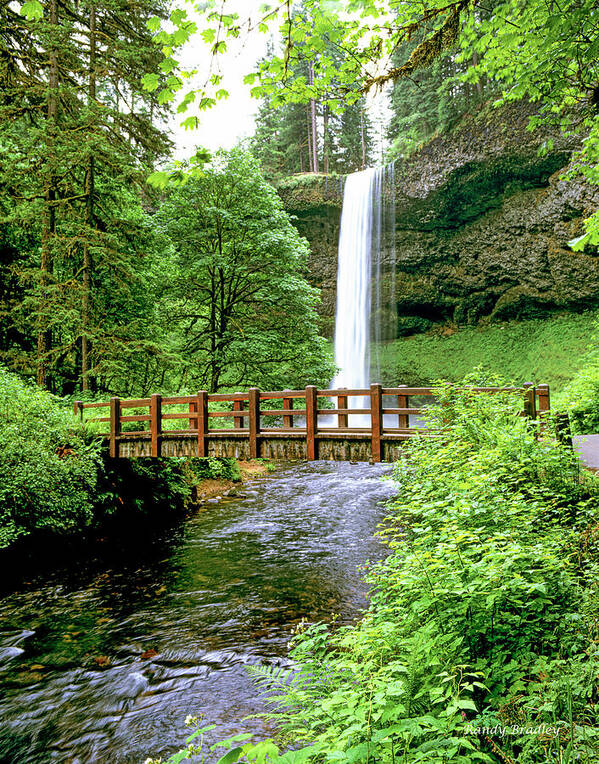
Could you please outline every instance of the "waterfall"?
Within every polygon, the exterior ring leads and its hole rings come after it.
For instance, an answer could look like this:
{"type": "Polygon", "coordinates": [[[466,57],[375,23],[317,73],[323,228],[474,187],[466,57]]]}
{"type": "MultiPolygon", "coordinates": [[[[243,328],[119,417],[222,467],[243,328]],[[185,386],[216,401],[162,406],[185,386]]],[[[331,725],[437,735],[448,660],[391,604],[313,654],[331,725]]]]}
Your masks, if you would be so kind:
{"type": "MultiPolygon", "coordinates": [[[[380,380],[379,344],[384,340],[394,338],[396,328],[395,281],[395,202],[393,165],[359,171],[348,176],[345,185],[338,252],[337,297],[334,348],[336,364],[339,371],[332,384],[332,388],[364,388],[369,386],[371,379],[371,339],[376,342],[373,368],[380,380]]],[[[350,406],[359,408],[362,404],[355,399],[350,406]]],[[[358,426],[358,417],[352,417],[354,426],[358,426]]]]}

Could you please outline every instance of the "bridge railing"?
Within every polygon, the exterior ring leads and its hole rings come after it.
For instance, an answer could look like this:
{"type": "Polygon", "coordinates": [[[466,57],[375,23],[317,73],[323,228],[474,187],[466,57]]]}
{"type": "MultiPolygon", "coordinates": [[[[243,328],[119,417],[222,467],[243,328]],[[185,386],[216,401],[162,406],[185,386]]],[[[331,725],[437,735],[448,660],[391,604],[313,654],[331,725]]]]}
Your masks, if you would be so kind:
{"type": "MultiPolygon", "coordinates": [[[[300,439],[305,441],[305,457],[309,460],[318,459],[319,441],[335,439],[369,441],[369,456],[374,461],[381,461],[385,442],[402,441],[424,432],[420,417],[434,397],[433,388],[401,386],[388,388],[376,383],[368,388],[321,390],[311,385],[302,390],[262,391],[255,387],[243,392],[210,394],[202,390],[193,395],[162,396],[158,393],[146,398],[122,399],[113,396],[110,401],[87,403],[79,401],[74,402],[74,412],[83,419],[108,424],[108,432],[99,433],[108,441],[111,457],[119,457],[119,443],[143,441],[149,456],[162,456],[162,440],[181,438],[195,441],[194,454],[200,457],[209,456],[208,442],[217,439],[241,439],[247,441],[249,458],[255,458],[261,455],[260,441],[267,439],[300,439]]],[[[534,419],[549,411],[549,389],[547,385],[526,384],[521,388],[472,387],[472,392],[487,393],[522,391],[524,401],[523,414],[534,419]]]]}

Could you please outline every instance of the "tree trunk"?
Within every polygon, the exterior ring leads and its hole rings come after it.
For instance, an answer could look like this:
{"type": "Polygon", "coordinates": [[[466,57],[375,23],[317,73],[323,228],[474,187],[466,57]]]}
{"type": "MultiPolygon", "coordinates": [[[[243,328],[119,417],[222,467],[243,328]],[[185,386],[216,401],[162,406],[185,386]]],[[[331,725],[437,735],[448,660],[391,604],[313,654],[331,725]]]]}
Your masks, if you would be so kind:
{"type": "Polygon", "coordinates": [[[329,123],[330,113],[328,105],[325,105],[323,118],[324,122],[323,151],[323,172],[327,175],[329,174],[330,162],[329,151],[330,153],[330,146],[329,123]]]}
{"type": "MultiPolygon", "coordinates": [[[[313,173],[319,173],[318,152],[318,140],[317,129],[316,106],[316,102],[314,98],[311,98],[310,103],[311,125],[312,160],[313,173]]],[[[309,84],[314,86],[314,72],[312,64],[310,64],[309,71],[309,84]]]]}
{"type": "Polygon", "coordinates": [[[307,138],[308,160],[308,172],[313,173],[314,171],[313,160],[313,156],[311,134],[311,129],[310,110],[309,105],[306,110],[307,126],[307,138]]]}
{"type": "MultiPolygon", "coordinates": [[[[52,168],[55,136],[58,111],[58,93],[59,79],[58,56],[54,41],[48,53],[48,63],[49,67],[48,82],[46,141],[48,155],[46,161],[50,164],[50,168],[46,168],[46,177],[44,183],[44,210],[41,243],[40,282],[41,292],[39,310],[37,345],[37,384],[41,387],[46,387],[48,380],[47,358],[52,342],[51,332],[46,323],[45,312],[47,298],[46,291],[48,287],[52,270],[52,251],[56,225],[56,192],[54,172],[52,168]]],[[[56,33],[58,24],[58,0],[49,0],[49,22],[54,33],[56,33]]]]}
{"type": "Polygon", "coordinates": [[[365,135],[364,112],[362,107],[360,113],[360,129],[361,141],[362,163],[362,169],[366,169],[366,144],[365,135]]]}
{"type": "MultiPolygon", "coordinates": [[[[83,252],[83,272],[82,276],[83,284],[82,307],[82,351],[81,368],[82,390],[90,390],[90,343],[89,338],[91,298],[91,282],[93,263],[89,244],[89,240],[94,218],[94,156],[90,153],[85,183],[86,206],[85,211],[85,217],[86,231],[83,252]]],[[[89,74],[88,105],[92,110],[96,96],[96,13],[95,6],[91,6],[89,20],[89,51],[89,74]]]]}
{"type": "MultiPolygon", "coordinates": [[[[483,87],[481,79],[480,80],[480,76],[476,83],[476,87],[478,98],[482,100],[483,94],[483,87]]],[[[472,64],[475,69],[478,65],[479,61],[478,53],[474,50],[472,57],[472,64]]]]}

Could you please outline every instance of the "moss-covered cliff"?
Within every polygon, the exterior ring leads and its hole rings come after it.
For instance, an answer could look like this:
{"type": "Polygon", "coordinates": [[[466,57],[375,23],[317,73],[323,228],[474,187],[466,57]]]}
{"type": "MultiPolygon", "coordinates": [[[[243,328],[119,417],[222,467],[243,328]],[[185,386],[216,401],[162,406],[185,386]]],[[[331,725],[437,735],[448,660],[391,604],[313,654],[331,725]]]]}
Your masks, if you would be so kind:
{"type": "MultiPolygon", "coordinates": [[[[583,218],[599,207],[599,191],[578,180],[565,181],[560,178],[577,143],[558,134],[531,132],[526,128],[534,105],[517,104],[498,110],[490,108],[465,120],[451,133],[434,139],[411,158],[396,163],[396,264],[398,312],[405,326],[426,326],[428,321],[472,323],[482,320],[530,317],[555,309],[577,309],[599,304],[599,257],[571,252],[566,242],[581,232],[583,218]],[[538,151],[541,144],[549,139],[551,148],[542,154],[538,151]]],[[[312,254],[309,266],[311,281],[323,290],[322,316],[325,330],[331,328],[334,315],[337,247],[341,204],[341,185],[338,179],[304,176],[284,182],[279,190],[287,210],[296,216],[297,229],[311,242],[312,254]]]]}

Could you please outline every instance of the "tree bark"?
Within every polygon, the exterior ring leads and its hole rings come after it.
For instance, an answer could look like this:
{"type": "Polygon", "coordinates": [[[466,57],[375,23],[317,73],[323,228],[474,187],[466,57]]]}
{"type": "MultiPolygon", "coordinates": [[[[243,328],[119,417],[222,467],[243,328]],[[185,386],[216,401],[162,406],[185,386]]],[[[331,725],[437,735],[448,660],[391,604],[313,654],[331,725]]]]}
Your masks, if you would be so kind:
{"type": "MultiPolygon", "coordinates": [[[[94,220],[94,195],[95,189],[94,168],[94,156],[90,152],[85,182],[85,193],[86,197],[85,220],[86,228],[85,241],[83,249],[83,271],[82,278],[83,284],[82,307],[82,353],[81,368],[82,390],[90,390],[90,342],[89,338],[91,301],[91,284],[93,264],[89,243],[89,239],[94,220]]],[[[96,10],[94,5],[90,6],[89,25],[89,69],[88,106],[92,110],[96,97],[96,10]]]]}
{"type": "Polygon", "coordinates": [[[309,105],[306,110],[307,141],[308,155],[308,172],[312,173],[314,172],[313,159],[312,143],[311,134],[311,127],[310,110],[309,105]]]}
{"type": "Polygon", "coordinates": [[[323,117],[324,123],[323,150],[323,171],[325,175],[329,175],[330,159],[329,155],[330,147],[329,122],[330,114],[329,107],[325,104],[323,117]]]}
{"type": "Polygon", "coordinates": [[[363,107],[360,111],[360,129],[361,141],[362,163],[362,169],[366,169],[366,146],[365,133],[364,114],[363,107]]]}
{"type": "MultiPolygon", "coordinates": [[[[316,102],[314,98],[310,98],[311,127],[312,159],[312,170],[315,174],[319,172],[318,154],[318,140],[317,129],[316,106],[316,102]]],[[[309,71],[309,84],[314,86],[314,72],[312,64],[310,64],[309,71]]]]}
{"type": "MultiPolygon", "coordinates": [[[[476,88],[479,99],[482,99],[483,95],[483,87],[481,79],[479,78],[476,83],[476,88]]],[[[478,53],[474,50],[472,57],[472,64],[475,69],[478,65],[479,61],[478,53]]]]}
{"type": "MultiPolygon", "coordinates": [[[[56,184],[53,168],[55,147],[54,142],[57,126],[59,77],[58,54],[54,40],[48,53],[48,63],[49,67],[48,82],[46,138],[47,163],[44,187],[44,210],[41,241],[40,282],[41,291],[39,309],[37,345],[37,367],[36,374],[37,384],[41,387],[46,387],[48,382],[48,354],[51,348],[52,338],[45,314],[47,298],[46,291],[48,287],[52,270],[52,250],[56,227],[56,184]]],[[[55,33],[58,26],[58,0],[49,0],[49,22],[55,33]]]]}

